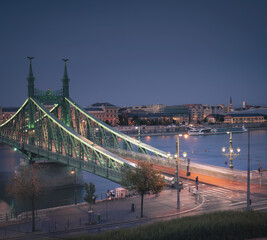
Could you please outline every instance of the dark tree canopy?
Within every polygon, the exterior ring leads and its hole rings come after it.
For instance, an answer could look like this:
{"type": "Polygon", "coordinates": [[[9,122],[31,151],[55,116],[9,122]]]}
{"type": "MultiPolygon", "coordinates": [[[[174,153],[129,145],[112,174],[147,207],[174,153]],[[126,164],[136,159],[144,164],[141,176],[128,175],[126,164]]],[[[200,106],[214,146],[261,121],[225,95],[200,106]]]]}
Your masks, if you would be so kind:
{"type": "Polygon", "coordinates": [[[149,163],[143,162],[138,162],[137,167],[135,170],[129,170],[125,172],[123,184],[126,188],[135,189],[139,194],[143,194],[144,195],[150,192],[155,193],[157,193],[161,191],[165,185],[164,178],[160,173],[160,172],[153,169],[153,165],[149,163]]]}
{"type": "Polygon", "coordinates": [[[91,208],[91,204],[94,203],[95,203],[96,198],[95,193],[95,187],[94,183],[90,182],[89,184],[87,183],[84,184],[85,189],[86,193],[85,198],[84,196],[84,200],[90,204],[90,208],[91,208]]]}
{"type": "Polygon", "coordinates": [[[124,178],[122,182],[122,185],[129,189],[135,189],[141,196],[141,217],[143,217],[143,201],[144,195],[151,192],[155,194],[160,192],[163,188],[165,185],[164,178],[160,173],[160,172],[153,169],[153,165],[149,163],[143,162],[138,162],[136,169],[132,170],[132,169],[126,171],[124,175],[124,178]]]}
{"type": "Polygon", "coordinates": [[[13,177],[10,178],[7,187],[7,194],[10,196],[20,199],[32,199],[32,196],[35,196],[39,194],[40,190],[40,182],[38,178],[37,170],[35,170],[33,166],[28,166],[30,167],[24,167],[22,171],[16,171],[13,177]]]}
{"type": "Polygon", "coordinates": [[[8,195],[16,198],[17,199],[24,199],[31,202],[32,210],[32,230],[34,233],[35,229],[35,197],[39,194],[40,190],[40,181],[38,178],[38,169],[35,169],[33,165],[28,166],[30,167],[25,167],[20,171],[16,171],[14,176],[10,178],[7,187],[7,193],[8,195]]]}

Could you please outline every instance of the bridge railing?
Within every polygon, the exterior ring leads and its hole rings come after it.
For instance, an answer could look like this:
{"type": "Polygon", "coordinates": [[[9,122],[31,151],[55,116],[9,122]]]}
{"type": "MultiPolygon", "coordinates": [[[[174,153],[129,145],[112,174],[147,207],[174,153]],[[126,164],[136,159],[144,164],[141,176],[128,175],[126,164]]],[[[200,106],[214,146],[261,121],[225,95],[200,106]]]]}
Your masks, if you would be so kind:
{"type": "Polygon", "coordinates": [[[175,168],[176,164],[176,160],[171,158],[164,158],[156,156],[148,155],[143,153],[135,152],[134,154],[131,152],[126,150],[120,149],[116,149],[108,148],[110,151],[123,157],[140,161],[146,161],[151,163],[169,167],[175,168]]]}

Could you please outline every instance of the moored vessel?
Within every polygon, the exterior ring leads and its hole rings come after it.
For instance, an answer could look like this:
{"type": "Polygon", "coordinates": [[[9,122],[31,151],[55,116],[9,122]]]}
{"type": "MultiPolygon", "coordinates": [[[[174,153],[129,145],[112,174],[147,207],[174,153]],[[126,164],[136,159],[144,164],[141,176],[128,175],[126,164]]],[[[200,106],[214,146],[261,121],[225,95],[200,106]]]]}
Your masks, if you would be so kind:
{"type": "Polygon", "coordinates": [[[242,133],[247,131],[243,124],[243,126],[242,127],[238,127],[220,128],[208,128],[204,127],[200,128],[195,127],[189,128],[188,133],[191,136],[205,135],[220,134],[225,134],[229,132],[236,133],[242,133]]]}

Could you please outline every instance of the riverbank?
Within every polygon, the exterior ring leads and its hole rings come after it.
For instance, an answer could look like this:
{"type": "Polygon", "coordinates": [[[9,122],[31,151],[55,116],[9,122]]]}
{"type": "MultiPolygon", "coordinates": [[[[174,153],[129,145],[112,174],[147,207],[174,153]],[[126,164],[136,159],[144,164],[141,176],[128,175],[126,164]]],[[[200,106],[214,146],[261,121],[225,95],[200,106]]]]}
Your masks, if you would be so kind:
{"type": "MultiPolygon", "coordinates": [[[[140,130],[140,135],[141,137],[150,136],[158,136],[175,135],[181,133],[185,133],[187,132],[190,125],[171,125],[165,126],[161,125],[155,126],[150,126],[143,125],[139,126],[121,126],[113,127],[117,130],[123,133],[133,137],[138,137],[139,135],[139,128],[140,130]]],[[[241,127],[244,125],[246,129],[255,130],[267,130],[267,122],[265,123],[257,123],[235,124],[207,124],[193,125],[198,127],[219,128],[226,128],[241,127]]]]}

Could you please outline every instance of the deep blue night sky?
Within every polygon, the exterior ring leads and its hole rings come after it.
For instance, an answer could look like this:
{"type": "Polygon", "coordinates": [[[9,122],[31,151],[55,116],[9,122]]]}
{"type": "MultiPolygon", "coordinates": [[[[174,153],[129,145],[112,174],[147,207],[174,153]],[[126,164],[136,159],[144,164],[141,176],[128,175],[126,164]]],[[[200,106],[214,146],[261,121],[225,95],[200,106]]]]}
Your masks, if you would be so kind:
{"type": "Polygon", "coordinates": [[[192,103],[212,104],[228,104],[231,95],[235,106],[241,105],[244,99],[249,104],[267,104],[267,0],[211,1],[147,0],[89,0],[85,1],[51,0],[42,1],[0,0],[0,78],[1,82],[0,95],[0,106],[20,106],[27,97],[27,83],[28,65],[27,56],[34,56],[33,67],[36,88],[45,89],[49,88],[56,90],[61,88],[61,79],[63,75],[63,65],[62,58],[69,58],[68,69],[70,80],[70,96],[83,107],[96,102],[109,102],[119,106],[162,103],[168,105],[192,103]]]}

